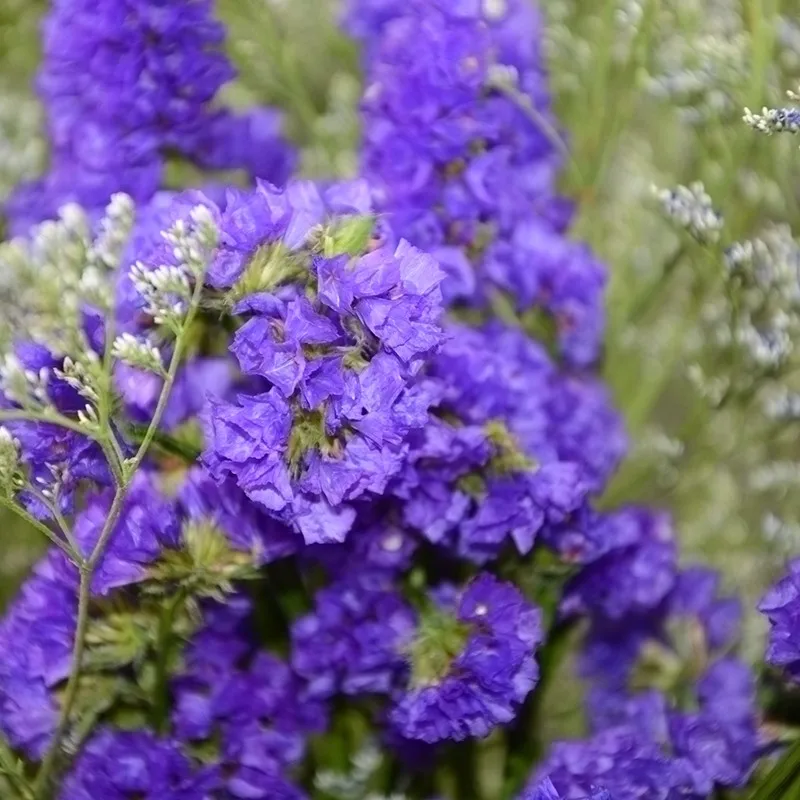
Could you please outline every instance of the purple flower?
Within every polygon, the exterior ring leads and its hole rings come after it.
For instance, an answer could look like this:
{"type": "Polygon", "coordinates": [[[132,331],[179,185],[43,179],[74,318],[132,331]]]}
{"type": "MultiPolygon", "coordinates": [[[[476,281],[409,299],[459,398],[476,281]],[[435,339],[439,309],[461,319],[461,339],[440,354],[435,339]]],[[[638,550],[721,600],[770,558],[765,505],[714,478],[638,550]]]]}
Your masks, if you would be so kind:
{"type": "Polygon", "coordinates": [[[603,524],[614,528],[609,537],[614,544],[606,553],[583,567],[567,586],[560,608],[564,614],[580,613],[604,617],[611,620],[623,620],[631,615],[646,614],[657,607],[674,586],[677,574],[677,549],[670,521],[666,515],[646,509],[628,508],[608,515],[603,524]]]}
{"type": "MultiPolygon", "coordinates": [[[[532,781],[524,790],[517,800],[567,800],[567,796],[559,793],[555,788],[550,778],[542,778],[544,779],[532,781]]],[[[612,796],[605,790],[593,788],[590,794],[585,796],[586,800],[613,800],[612,796]]]]}
{"type": "Polygon", "coordinates": [[[560,742],[553,746],[549,755],[534,777],[534,781],[549,778],[559,797],[575,800],[579,798],[594,798],[598,788],[602,786],[614,800],[670,800],[681,795],[680,791],[684,784],[683,770],[675,761],[662,753],[656,745],[641,736],[637,730],[624,726],[604,730],[588,741],[560,742]]]}
{"type": "Polygon", "coordinates": [[[603,291],[606,271],[585,248],[562,236],[570,214],[567,202],[555,195],[555,180],[561,159],[547,127],[537,124],[524,106],[530,105],[554,129],[540,43],[542,20],[529,2],[510,0],[496,10],[478,2],[350,0],[344,25],[364,43],[367,86],[362,104],[365,136],[362,155],[362,172],[374,186],[377,209],[388,214],[396,232],[439,258],[449,277],[443,286],[447,301],[489,307],[500,292],[531,319],[542,312],[554,325],[560,350],[573,365],[585,366],[598,357],[603,331],[603,291]]]}
{"type": "Polygon", "coordinates": [[[219,484],[210,478],[207,472],[199,466],[190,468],[178,495],[178,502],[185,517],[190,520],[211,520],[223,531],[231,546],[238,550],[254,553],[259,563],[268,563],[293,554],[297,548],[297,537],[286,527],[265,512],[255,504],[232,482],[219,484]]]}
{"type": "Polygon", "coordinates": [[[180,0],[167,6],[157,0],[58,0],[45,19],[43,30],[43,64],[38,77],[38,89],[46,109],[52,154],[49,172],[43,179],[21,187],[7,207],[15,229],[22,231],[34,223],[54,216],[59,206],[72,200],[90,209],[102,208],[113,192],[125,191],[139,202],[148,202],[162,182],[167,155],[178,154],[212,169],[246,169],[251,175],[278,182],[286,179],[294,159],[278,132],[276,113],[262,108],[240,116],[211,108],[220,87],[234,77],[234,71],[223,51],[224,27],[214,17],[208,0],[180,0]]]}
{"type": "Polygon", "coordinates": [[[177,738],[186,742],[215,741],[218,747],[218,759],[228,796],[246,798],[296,797],[295,790],[279,775],[283,768],[297,763],[302,759],[307,737],[325,726],[324,707],[311,698],[304,683],[294,675],[287,664],[272,655],[258,651],[246,625],[250,604],[242,598],[235,597],[223,606],[212,604],[205,609],[205,626],[192,638],[185,655],[185,667],[173,682],[174,701],[173,722],[177,738]]]}
{"type": "MultiPolygon", "coordinates": [[[[78,572],[60,551],[52,551],[41,560],[0,625],[0,641],[5,655],[0,663],[0,725],[13,743],[34,757],[41,755],[56,725],[58,706],[55,693],[69,674],[77,617],[78,572]]],[[[156,491],[150,479],[143,472],[134,479],[119,518],[93,577],[92,590],[95,595],[106,595],[114,589],[137,583],[146,577],[148,568],[161,554],[165,547],[176,548],[178,543],[178,524],[175,508],[156,491]]],[[[89,497],[85,509],[77,518],[74,528],[75,537],[86,555],[91,552],[105,523],[111,503],[110,492],[89,497]]]]}
{"type": "MultiPolygon", "coordinates": [[[[161,427],[167,431],[173,430],[199,414],[203,408],[207,396],[222,397],[227,394],[233,382],[233,368],[228,360],[220,358],[196,358],[187,362],[178,372],[164,414],[161,427]]],[[[115,385],[126,405],[126,411],[133,420],[146,425],[154,413],[162,387],[162,378],[119,362],[115,374],[115,385]]]]}
{"type": "MultiPolygon", "coordinates": [[[[161,555],[164,549],[178,549],[180,544],[180,529],[176,507],[155,488],[153,479],[141,471],[134,479],[127,493],[121,513],[93,576],[92,589],[95,594],[105,595],[114,589],[142,581],[146,578],[149,568],[161,555]]],[[[89,499],[84,510],[78,517],[75,524],[75,535],[86,557],[90,554],[98,541],[106,521],[112,502],[112,493],[108,491],[89,499]]]]}
{"type": "Polygon", "coordinates": [[[591,425],[607,424],[613,443],[601,458],[610,466],[618,459],[620,425],[609,406],[592,400],[592,407],[581,407],[582,390],[571,380],[568,395],[564,398],[565,382],[542,348],[521,332],[497,323],[478,330],[452,324],[447,330],[449,337],[426,371],[429,391],[435,399],[426,428],[412,437],[412,446],[404,469],[390,487],[399,501],[405,521],[431,541],[452,549],[460,555],[481,564],[498,556],[509,538],[521,553],[528,553],[542,530],[551,539],[561,533],[563,527],[586,511],[589,492],[601,488],[611,471],[598,468],[578,447],[575,439],[591,425]]]}
{"type": "Polygon", "coordinates": [[[291,183],[283,193],[264,186],[230,201],[222,217],[223,235],[215,263],[223,266],[215,275],[216,284],[244,297],[234,310],[252,315],[237,331],[231,349],[244,372],[272,389],[257,395],[239,395],[237,404],[210,399],[204,460],[215,481],[234,480],[249,497],[301,533],[307,543],[342,542],[356,515],[351,502],[365,494],[382,495],[390,478],[400,470],[407,454],[409,434],[428,420],[429,393],[415,376],[441,343],[439,282],[443,276],[433,260],[402,241],[396,246],[363,240],[362,230],[370,220],[355,216],[326,218],[326,207],[358,206],[363,202],[357,184],[330,188],[320,194],[312,184],[291,183]],[[349,252],[353,235],[357,252],[349,252]]]}
{"type": "Polygon", "coordinates": [[[415,615],[385,575],[358,571],[317,592],[314,611],[296,620],[292,627],[292,668],[308,682],[310,694],[319,697],[330,697],[338,693],[353,695],[372,693],[388,694],[400,684],[406,674],[406,662],[403,652],[414,632],[415,615]]]}
{"type": "Polygon", "coordinates": [[[409,686],[396,699],[390,717],[393,725],[402,736],[431,743],[447,739],[458,741],[470,737],[485,737],[496,725],[509,723],[515,717],[516,710],[536,684],[539,670],[533,655],[543,636],[539,609],[526,602],[515,586],[499,582],[489,574],[481,573],[462,592],[454,616],[442,610],[422,618],[416,637],[409,648],[412,670],[409,686]]]}
{"type": "Polygon", "coordinates": [[[72,772],[67,776],[58,800],[94,800],[101,797],[107,800],[210,800],[217,781],[211,770],[194,771],[189,760],[173,741],[159,739],[147,731],[115,731],[107,728],[101,730],[83,749],[72,772]]]}
{"type": "Polygon", "coordinates": [[[717,597],[718,577],[712,570],[691,567],[678,575],[671,590],[657,606],[647,609],[633,607],[631,617],[594,619],[582,664],[584,674],[595,682],[590,694],[590,718],[596,730],[625,724],[672,755],[683,771],[683,796],[702,798],[708,796],[716,786],[738,788],[744,786],[758,754],[756,715],[755,680],[750,668],[733,656],[724,654],[736,638],[740,611],[735,600],[717,597]]]}
{"type": "Polygon", "coordinates": [[[72,648],[77,619],[78,573],[61,552],[53,550],[39,562],[0,623],[0,728],[11,744],[36,760],[42,756],[56,727],[59,709],[55,691],[70,673],[72,648]]]}
{"type": "Polygon", "coordinates": [[[800,559],[790,562],[787,573],[766,594],[759,604],[759,610],[766,615],[770,625],[769,641],[766,653],[767,662],[785,670],[786,674],[794,680],[800,680],[800,604],[800,559]]]}

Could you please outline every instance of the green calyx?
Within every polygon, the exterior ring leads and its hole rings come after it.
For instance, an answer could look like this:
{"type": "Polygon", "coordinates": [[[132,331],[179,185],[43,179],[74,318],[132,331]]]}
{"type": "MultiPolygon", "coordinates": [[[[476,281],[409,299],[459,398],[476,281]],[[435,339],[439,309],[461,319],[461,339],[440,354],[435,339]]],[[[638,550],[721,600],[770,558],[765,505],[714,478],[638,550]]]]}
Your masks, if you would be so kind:
{"type": "Polygon", "coordinates": [[[438,683],[446,677],[450,670],[452,662],[463,650],[471,631],[471,626],[457,619],[450,614],[437,609],[423,615],[417,635],[407,650],[411,663],[411,683],[414,688],[438,683]]]}
{"type": "Polygon", "coordinates": [[[222,598],[233,590],[233,581],[251,579],[257,576],[257,553],[233,549],[223,531],[210,519],[185,522],[182,532],[182,547],[178,550],[167,550],[156,564],[149,571],[150,589],[158,593],[161,587],[180,587],[189,595],[222,598]]]}
{"type": "Polygon", "coordinates": [[[340,218],[333,221],[320,232],[319,246],[325,256],[329,258],[341,255],[357,256],[367,251],[374,235],[377,218],[372,215],[361,215],[340,218]]]}
{"type": "Polygon", "coordinates": [[[290,251],[282,242],[261,245],[252,256],[243,274],[226,296],[229,306],[249,295],[272,291],[281,285],[303,277],[307,274],[307,267],[303,252],[290,251]]]}
{"type": "Polygon", "coordinates": [[[631,677],[631,688],[636,691],[656,689],[671,697],[680,709],[687,711],[692,710],[696,704],[695,685],[707,668],[709,657],[705,634],[702,625],[698,620],[684,618],[670,621],[668,625],[668,644],[651,640],[646,642],[643,646],[631,677]]]}
{"type": "Polygon", "coordinates": [[[483,427],[494,452],[490,461],[489,468],[494,474],[503,475],[519,472],[536,470],[538,466],[537,462],[525,454],[520,448],[515,438],[502,421],[495,420],[488,423],[483,427]]]}
{"type": "Polygon", "coordinates": [[[341,446],[338,440],[328,435],[326,428],[324,409],[308,411],[299,408],[295,413],[286,456],[290,471],[296,476],[300,471],[306,455],[310,452],[316,450],[327,456],[334,456],[338,454],[341,446]]]}

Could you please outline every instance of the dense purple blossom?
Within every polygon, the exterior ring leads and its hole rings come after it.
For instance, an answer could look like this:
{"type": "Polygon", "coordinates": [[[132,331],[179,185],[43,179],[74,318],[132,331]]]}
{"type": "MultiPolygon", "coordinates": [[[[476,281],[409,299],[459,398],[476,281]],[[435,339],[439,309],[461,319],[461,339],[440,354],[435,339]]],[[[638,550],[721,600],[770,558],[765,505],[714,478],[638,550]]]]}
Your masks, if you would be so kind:
{"type": "Polygon", "coordinates": [[[317,697],[330,697],[336,694],[358,695],[368,693],[389,694],[402,682],[408,672],[404,651],[413,636],[416,622],[415,614],[396,590],[387,576],[381,574],[356,572],[319,591],[314,611],[296,620],[292,627],[292,666],[308,683],[310,692],[317,697]]]}
{"type": "Polygon", "coordinates": [[[264,383],[262,394],[240,394],[235,403],[211,399],[207,417],[205,463],[215,480],[234,479],[249,497],[300,532],[307,543],[342,541],[356,517],[351,502],[367,492],[379,495],[402,466],[408,450],[408,434],[428,421],[429,394],[415,375],[441,343],[440,271],[434,260],[402,241],[396,246],[375,241],[364,253],[364,241],[351,256],[346,246],[347,226],[360,226],[363,217],[334,217],[322,231],[323,250],[315,250],[309,240],[311,228],[326,219],[326,208],[359,203],[359,184],[330,189],[323,196],[310,184],[297,183],[280,192],[262,185],[249,195],[230,200],[221,220],[223,234],[210,275],[216,286],[245,294],[235,310],[250,317],[236,332],[231,348],[243,372],[264,383]]]}
{"type": "Polygon", "coordinates": [[[258,110],[239,116],[210,106],[220,87],[234,76],[234,69],[223,52],[224,28],[214,17],[210,0],[184,0],[166,5],[157,0],[58,0],[45,19],[43,30],[44,59],[37,86],[46,109],[52,151],[49,171],[43,178],[21,187],[6,208],[14,228],[22,234],[32,223],[54,216],[60,204],[74,200],[91,209],[101,208],[113,193],[123,191],[144,203],[161,187],[167,155],[180,155],[207,167],[219,169],[245,168],[251,175],[282,183],[287,178],[294,159],[279,133],[274,111],[258,110]]]}
{"type": "MultiPolygon", "coordinates": [[[[233,367],[226,358],[196,358],[185,363],[176,376],[162,420],[162,430],[171,431],[200,414],[205,404],[207,396],[224,397],[233,385],[233,367]]],[[[131,419],[145,425],[152,417],[161,392],[163,379],[157,375],[120,363],[115,371],[115,386],[126,405],[126,409],[131,419]]]]}
{"type": "MultiPolygon", "coordinates": [[[[628,618],[595,618],[583,658],[583,673],[593,681],[589,699],[590,719],[597,730],[624,724],[639,731],[641,736],[659,745],[675,759],[683,774],[682,796],[704,798],[717,786],[738,788],[745,784],[757,755],[755,679],[751,669],[736,657],[726,654],[737,637],[740,609],[736,601],[718,596],[718,576],[711,570],[691,567],[678,574],[668,595],[649,609],[634,605],[628,618]]],[[[623,582],[619,575],[612,580],[623,582]]]]}
{"type": "Polygon", "coordinates": [[[77,617],[78,572],[60,551],[52,551],[39,562],[0,623],[0,729],[14,746],[34,758],[41,757],[54,731],[58,717],[58,706],[54,693],[55,689],[70,673],[72,647],[77,617]]]}
{"type": "Polygon", "coordinates": [[[590,493],[601,490],[625,450],[625,436],[618,416],[595,384],[561,374],[541,347],[516,329],[496,323],[477,329],[456,325],[448,326],[448,339],[428,368],[429,385],[436,398],[427,427],[414,437],[406,466],[390,488],[401,501],[403,518],[432,542],[454,548],[459,555],[480,563],[496,557],[510,539],[521,553],[529,553],[541,529],[556,539],[568,521],[580,517],[590,493]]]}
{"type": "Polygon", "coordinates": [[[643,737],[635,728],[620,726],[604,730],[587,741],[559,742],[553,746],[549,755],[537,772],[535,780],[550,779],[559,797],[569,800],[592,797],[597,789],[603,787],[614,800],[666,800],[678,797],[685,780],[682,771],[673,760],[662,753],[656,744],[643,737]]]}
{"type": "Polygon", "coordinates": [[[175,702],[173,721],[176,738],[188,742],[214,741],[216,748],[216,760],[222,768],[225,787],[231,797],[254,798],[282,797],[279,791],[286,791],[286,797],[295,797],[294,790],[281,776],[281,769],[301,761],[308,735],[324,728],[326,720],[324,707],[310,696],[304,682],[296,677],[286,663],[274,656],[257,650],[247,619],[251,604],[239,596],[226,605],[210,605],[205,611],[205,624],[189,644],[185,656],[185,667],[173,683],[175,702]]]}
{"type": "Polygon", "coordinates": [[[203,468],[196,466],[189,470],[178,494],[178,502],[185,517],[190,520],[211,520],[217,524],[235,549],[253,553],[258,563],[268,563],[293,554],[298,546],[297,537],[285,526],[267,514],[255,504],[231,481],[220,484],[212,480],[203,468]]]}
{"type": "Polygon", "coordinates": [[[367,88],[363,104],[365,137],[361,169],[375,187],[376,202],[398,234],[436,255],[449,275],[443,289],[449,300],[482,306],[492,305],[498,292],[506,293],[517,307],[531,316],[535,307],[545,312],[555,325],[560,348],[570,362],[585,366],[598,356],[603,330],[602,298],[606,272],[585,247],[567,240],[562,233],[570,215],[567,203],[555,195],[554,182],[561,158],[553,142],[552,123],[540,48],[541,20],[531,4],[515,0],[492,12],[481,3],[416,0],[404,4],[352,2],[345,22],[366,45],[367,88]],[[497,80],[511,85],[510,93],[496,87],[497,80]]]}
{"type": "MultiPolygon", "coordinates": [[[[155,487],[154,480],[145,473],[139,473],[130,487],[120,515],[93,576],[92,591],[103,596],[113,590],[145,579],[149,568],[159,557],[165,549],[178,549],[180,542],[180,525],[176,506],[155,487]]],[[[76,519],[75,534],[85,556],[89,556],[99,539],[112,505],[113,493],[108,491],[89,499],[84,510],[76,519]]]]}
{"type": "Polygon", "coordinates": [[[181,751],[177,744],[168,740],[160,740],[147,731],[115,731],[103,728],[83,749],[72,772],[66,778],[58,800],[95,800],[102,797],[106,800],[210,800],[219,781],[212,770],[194,770],[189,760],[181,751]]]}
{"type": "Polygon", "coordinates": [[[397,698],[391,713],[392,724],[402,736],[431,743],[447,739],[459,741],[469,737],[484,737],[497,725],[509,723],[515,716],[516,710],[536,684],[539,673],[534,654],[543,637],[540,610],[528,603],[513,585],[503,583],[483,572],[463,589],[454,616],[441,609],[422,620],[415,640],[410,647],[412,670],[409,686],[397,698]]]}
{"type": "Polygon", "coordinates": [[[322,564],[332,578],[344,577],[355,572],[368,571],[393,575],[404,573],[412,566],[414,556],[421,542],[419,535],[403,522],[398,508],[393,503],[380,503],[360,508],[352,529],[344,543],[335,543],[324,545],[316,545],[305,548],[304,553],[312,562],[322,564]]]}
{"type": "Polygon", "coordinates": [[[759,610],[766,615],[771,625],[766,656],[767,661],[783,670],[794,680],[800,680],[800,614],[800,559],[790,562],[787,572],[766,594],[759,604],[759,610]]]}
{"type": "Polygon", "coordinates": [[[607,531],[608,551],[582,568],[576,577],[567,585],[561,605],[564,614],[582,613],[614,620],[623,620],[627,617],[645,614],[658,606],[675,584],[677,572],[677,549],[669,517],[665,514],[642,508],[628,508],[609,514],[601,521],[607,531]]]}
{"type": "MultiPolygon", "coordinates": [[[[517,800],[569,800],[568,796],[558,792],[550,778],[545,778],[538,780],[533,780],[523,791],[517,800]]],[[[585,800],[614,800],[606,790],[593,788],[590,794],[584,796],[585,800]]]]}

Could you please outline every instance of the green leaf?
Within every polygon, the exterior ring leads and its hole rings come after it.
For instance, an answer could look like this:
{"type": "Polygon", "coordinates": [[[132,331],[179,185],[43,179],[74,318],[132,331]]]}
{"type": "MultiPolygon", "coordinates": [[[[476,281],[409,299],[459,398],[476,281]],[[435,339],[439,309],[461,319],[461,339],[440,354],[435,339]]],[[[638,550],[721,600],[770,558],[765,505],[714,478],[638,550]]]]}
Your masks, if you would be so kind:
{"type": "Polygon", "coordinates": [[[749,796],[749,800],[790,800],[798,795],[789,791],[792,786],[800,777],[800,739],[788,749],[774,766],[764,777],[749,796]]]}

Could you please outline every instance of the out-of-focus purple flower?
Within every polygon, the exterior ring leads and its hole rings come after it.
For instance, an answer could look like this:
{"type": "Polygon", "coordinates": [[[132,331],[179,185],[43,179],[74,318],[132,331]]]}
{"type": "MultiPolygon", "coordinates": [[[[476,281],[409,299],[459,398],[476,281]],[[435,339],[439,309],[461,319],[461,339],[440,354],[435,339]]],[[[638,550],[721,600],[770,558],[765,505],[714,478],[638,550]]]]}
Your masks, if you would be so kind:
{"type": "Polygon", "coordinates": [[[390,579],[382,574],[356,572],[319,591],[314,611],[296,620],[292,627],[292,667],[307,681],[311,695],[328,698],[338,693],[349,695],[370,694],[388,694],[400,686],[408,671],[404,651],[414,634],[415,614],[393,587],[390,579]]]}
{"type": "Polygon", "coordinates": [[[147,731],[117,731],[106,728],[97,733],[83,749],[72,771],[66,778],[58,800],[95,800],[102,797],[106,800],[205,800],[211,797],[219,781],[214,771],[207,769],[195,770],[175,742],[159,739],[147,731]]]}
{"type": "Polygon", "coordinates": [[[488,574],[482,573],[463,590],[454,616],[440,610],[422,619],[410,652],[412,667],[409,685],[396,699],[389,718],[401,736],[430,743],[445,740],[462,740],[469,737],[485,737],[496,725],[509,723],[514,717],[516,710],[537,682],[539,670],[533,654],[543,637],[540,610],[526,602],[514,585],[502,583],[488,574]]]}
{"type": "Polygon", "coordinates": [[[549,778],[557,792],[556,797],[571,798],[594,798],[598,788],[602,787],[613,800],[666,800],[681,796],[685,781],[682,767],[634,728],[621,726],[602,731],[589,740],[556,743],[544,763],[537,771],[533,781],[549,778]]]}
{"type": "MultiPolygon", "coordinates": [[[[532,781],[523,791],[517,800],[569,800],[568,796],[558,792],[550,778],[545,778],[532,781]]],[[[585,800],[613,800],[612,796],[604,789],[598,789],[593,787],[591,793],[585,796],[585,800]]]]}
{"type": "Polygon", "coordinates": [[[644,508],[628,508],[608,515],[604,524],[615,529],[609,533],[609,538],[614,544],[606,554],[587,564],[567,586],[561,604],[562,612],[566,614],[580,613],[603,617],[610,620],[623,620],[627,617],[645,614],[657,607],[674,586],[677,574],[677,549],[670,521],[667,515],[644,508]]]}
{"type": "Polygon", "coordinates": [[[281,769],[301,761],[308,735],[324,728],[326,718],[323,706],[309,695],[304,683],[294,675],[286,663],[271,655],[257,651],[246,624],[250,604],[242,598],[235,598],[227,605],[211,605],[205,610],[206,624],[190,641],[185,657],[185,667],[173,682],[175,701],[173,720],[176,737],[185,742],[214,741],[218,747],[218,760],[228,797],[249,798],[296,797],[295,791],[281,776],[281,769]]]}
{"type": "Polygon", "coordinates": [[[528,318],[543,312],[554,326],[560,350],[572,365],[589,365],[599,354],[603,332],[603,293],[606,271],[585,247],[571,242],[563,234],[570,215],[569,204],[555,194],[555,181],[561,158],[553,139],[554,125],[540,44],[543,21],[533,6],[523,0],[509,0],[496,8],[471,0],[455,3],[444,0],[414,0],[407,2],[353,0],[348,6],[344,25],[364,43],[367,86],[362,106],[365,132],[361,170],[374,186],[377,209],[386,214],[397,233],[436,256],[449,276],[443,287],[448,301],[489,308],[501,293],[528,318]]]}
{"type": "Polygon", "coordinates": [[[790,563],[787,572],[766,594],[759,604],[759,610],[766,615],[771,625],[766,656],[767,661],[783,670],[795,681],[800,681],[800,558],[790,563]]]}
{"type": "MultiPolygon", "coordinates": [[[[208,396],[224,397],[233,385],[233,367],[228,360],[221,358],[198,358],[189,361],[179,369],[162,420],[162,429],[168,431],[173,430],[200,413],[208,396]]],[[[126,405],[126,410],[134,421],[145,424],[152,418],[161,392],[163,380],[157,375],[120,363],[116,367],[115,382],[116,388],[126,405]]]]}
{"type": "Polygon", "coordinates": [[[429,422],[422,432],[414,435],[407,464],[391,487],[407,523],[434,543],[453,548],[459,555],[481,563],[496,557],[510,539],[521,553],[529,552],[542,529],[556,549],[561,549],[564,528],[586,512],[588,495],[603,488],[626,447],[621,421],[595,385],[561,375],[542,347],[517,330],[495,322],[479,330],[453,324],[446,329],[449,337],[426,371],[434,401],[429,422]],[[580,447],[588,441],[598,441],[597,449],[580,447]]]}
{"type": "Polygon", "coordinates": [[[212,520],[222,531],[233,548],[253,553],[259,563],[268,563],[295,553],[298,545],[297,537],[285,526],[267,514],[255,504],[231,481],[221,484],[213,481],[202,467],[196,466],[189,470],[179,492],[177,500],[183,513],[188,520],[212,520]]]}
{"type": "MultiPolygon", "coordinates": [[[[134,479],[127,493],[122,510],[92,579],[93,593],[104,595],[115,589],[141,581],[146,577],[148,569],[159,557],[165,549],[178,549],[180,544],[180,528],[176,506],[158,491],[151,476],[140,472],[134,479]]],[[[76,520],[75,535],[84,554],[87,558],[99,540],[112,503],[112,493],[108,491],[89,499],[85,508],[76,520]]]]}
{"type": "Polygon", "coordinates": [[[625,724],[672,755],[683,771],[683,796],[700,798],[708,796],[715,786],[739,788],[745,785],[758,754],[755,679],[749,667],[726,652],[737,638],[740,609],[736,600],[718,597],[718,576],[713,571],[699,567],[687,569],[676,576],[672,590],[656,605],[648,609],[633,605],[629,617],[594,617],[582,663],[583,673],[595,683],[590,693],[590,719],[597,730],[625,724]]]}
{"type": "Polygon", "coordinates": [[[0,728],[13,745],[34,759],[40,758],[48,745],[58,720],[59,707],[54,692],[70,673],[72,646],[77,620],[78,572],[60,551],[52,551],[39,562],[0,623],[0,728]]]}
{"type": "Polygon", "coordinates": [[[295,158],[279,134],[276,113],[262,108],[238,116],[211,107],[219,88],[236,75],[223,50],[224,26],[213,17],[212,4],[206,0],[180,0],[167,6],[157,0],[57,0],[45,19],[43,30],[43,64],[38,77],[38,90],[45,106],[52,149],[50,170],[43,178],[21,187],[6,207],[14,229],[22,233],[32,224],[54,216],[63,203],[73,200],[90,209],[100,209],[114,192],[124,191],[138,202],[147,202],[160,187],[167,157],[179,155],[211,169],[244,169],[252,176],[282,183],[287,177],[295,158]]]}

